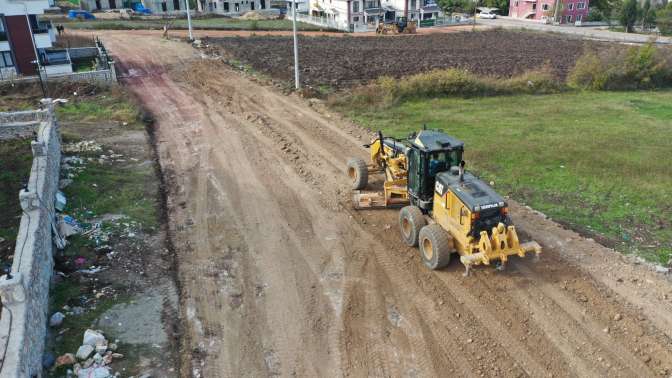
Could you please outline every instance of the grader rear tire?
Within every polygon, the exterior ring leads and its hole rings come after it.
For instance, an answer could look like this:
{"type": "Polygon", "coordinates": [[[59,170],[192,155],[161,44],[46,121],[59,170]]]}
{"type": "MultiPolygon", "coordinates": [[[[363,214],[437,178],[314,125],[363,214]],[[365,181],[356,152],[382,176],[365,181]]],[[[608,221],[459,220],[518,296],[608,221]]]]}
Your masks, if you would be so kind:
{"type": "Polygon", "coordinates": [[[407,245],[413,247],[418,245],[420,231],[426,224],[426,220],[421,210],[416,206],[406,206],[400,210],[399,221],[402,238],[407,245]]]}
{"type": "Polygon", "coordinates": [[[352,186],[354,190],[360,190],[365,188],[368,183],[368,168],[366,163],[363,159],[357,158],[353,158],[348,161],[347,166],[347,175],[351,178],[352,182],[352,186]]]}
{"type": "Polygon", "coordinates": [[[433,270],[441,269],[449,264],[453,247],[453,242],[452,238],[440,225],[435,223],[424,227],[420,230],[419,241],[419,247],[424,264],[429,268],[433,270]]]}

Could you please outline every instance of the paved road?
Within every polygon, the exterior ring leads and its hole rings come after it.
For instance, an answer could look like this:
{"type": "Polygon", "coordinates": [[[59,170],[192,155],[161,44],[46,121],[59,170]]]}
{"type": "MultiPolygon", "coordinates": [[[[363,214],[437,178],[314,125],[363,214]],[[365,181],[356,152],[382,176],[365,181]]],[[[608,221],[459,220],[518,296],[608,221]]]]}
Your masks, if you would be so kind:
{"type": "MultiPolygon", "coordinates": [[[[599,40],[620,42],[629,43],[647,43],[652,37],[647,35],[609,31],[593,27],[556,26],[504,18],[499,18],[494,20],[484,19],[478,19],[477,22],[480,25],[517,29],[524,29],[560,33],[574,35],[599,40]]],[[[658,37],[655,43],[662,44],[672,45],[672,37],[658,37]]]]}

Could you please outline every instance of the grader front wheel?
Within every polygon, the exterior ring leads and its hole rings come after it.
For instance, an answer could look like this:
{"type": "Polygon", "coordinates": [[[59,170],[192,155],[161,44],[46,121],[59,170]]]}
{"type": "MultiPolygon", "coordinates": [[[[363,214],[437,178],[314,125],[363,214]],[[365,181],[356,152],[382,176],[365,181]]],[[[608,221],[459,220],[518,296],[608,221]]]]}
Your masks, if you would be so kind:
{"type": "Polygon", "coordinates": [[[368,168],[366,163],[363,159],[357,158],[353,158],[348,161],[347,166],[347,173],[352,181],[352,186],[354,190],[360,190],[365,188],[368,183],[368,168]]]}
{"type": "Polygon", "coordinates": [[[452,237],[437,223],[425,226],[420,230],[419,241],[419,246],[423,261],[427,267],[433,270],[440,269],[448,265],[450,261],[451,255],[453,248],[453,244],[452,237]]]}

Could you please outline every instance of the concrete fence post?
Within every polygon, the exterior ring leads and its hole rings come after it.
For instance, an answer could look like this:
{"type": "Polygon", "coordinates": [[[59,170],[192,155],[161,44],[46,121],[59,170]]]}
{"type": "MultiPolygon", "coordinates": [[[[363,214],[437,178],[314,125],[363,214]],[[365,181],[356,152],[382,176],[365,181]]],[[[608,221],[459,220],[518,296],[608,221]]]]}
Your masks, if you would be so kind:
{"type": "Polygon", "coordinates": [[[110,73],[111,73],[112,81],[116,83],[117,81],[117,77],[116,73],[115,62],[114,61],[110,61],[108,62],[110,73]]]}

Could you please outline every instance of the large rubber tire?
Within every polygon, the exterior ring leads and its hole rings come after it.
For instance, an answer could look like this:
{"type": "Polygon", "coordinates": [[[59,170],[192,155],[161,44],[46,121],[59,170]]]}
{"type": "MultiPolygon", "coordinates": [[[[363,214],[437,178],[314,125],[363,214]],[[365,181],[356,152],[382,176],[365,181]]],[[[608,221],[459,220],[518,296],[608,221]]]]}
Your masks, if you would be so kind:
{"type": "Polygon", "coordinates": [[[432,270],[440,269],[446,266],[450,263],[451,254],[453,250],[453,242],[452,238],[440,225],[435,223],[424,227],[420,230],[419,241],[419,247],[424,264],[432,270]]]}
{"type": "Polygon", "coordinates": [[[363,189],[367,186],[368,182],[368,168],[366,163],[363,159],[357,158],[353,158],[348,161],[347,166],[347,175],[351,178],[352,182],[352,188],[355,190],[359,190],[363,189]]]}
{"type": "Polygon", "coordinates": [[[406,206],[399,212],[399,222],[402,239],[409,246],[417,246],[421,229],[427,224],[426,220],[421,210],[416,206],[406,206]]]}

